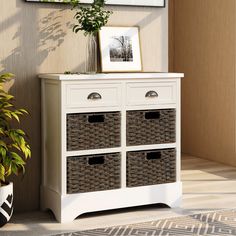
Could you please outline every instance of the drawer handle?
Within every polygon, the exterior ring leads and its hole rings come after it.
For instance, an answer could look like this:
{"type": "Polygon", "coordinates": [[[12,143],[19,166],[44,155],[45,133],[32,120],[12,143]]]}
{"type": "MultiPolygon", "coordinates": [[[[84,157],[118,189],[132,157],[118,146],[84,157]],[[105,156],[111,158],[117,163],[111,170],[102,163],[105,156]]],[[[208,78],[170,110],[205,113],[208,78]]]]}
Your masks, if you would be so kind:
{"type": "Polygon", "coordinates": [[[161,159],[161,152],[148,152],[150,153],[146,153],[146,159],[149,160],[157,160],[161,159]]]}
{"type": "Polygon", "coordinates": [[[94,93],[89,94],[87,98],[89,100],[97,100],[102,99],[102,97],[99,93],[95,92],[92,92],[94,93]]]}
{"type": "Polygon", "coordinates": [[[105,157],[103,156],[95,156],[97,157],[93,157],[89,158],[88,163],[90,165],[103,165],[105,162],[105,157]]]}
{"type": "Polygon", "coordinates": [[[155,91],[148,91],[145,96],[147,98],[153,98],[158,97],[158,93],[155,91]]]}

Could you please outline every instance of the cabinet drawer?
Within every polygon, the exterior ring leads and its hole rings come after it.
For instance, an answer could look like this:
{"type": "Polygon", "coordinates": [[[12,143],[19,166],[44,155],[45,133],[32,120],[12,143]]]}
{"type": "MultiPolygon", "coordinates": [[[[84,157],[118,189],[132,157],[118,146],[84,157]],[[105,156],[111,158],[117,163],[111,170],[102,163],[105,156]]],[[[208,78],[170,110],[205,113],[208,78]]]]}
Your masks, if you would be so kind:
{"type": "Polygon", "coordinates": [[[69,108],[80,108],[109,107],[116,107],[120,106],[121,102],[121,85],[119,84],[104,84],[92,85],[74,84],[70,84],[66,86],[66,107],[69,108]]]}
{"type": "Polygon", "coordinates": [[[176,140],[176,114],[175,109],[156,109],[158,110],[153,110],[131,111],[127,111],[126,115],[127,119],[126,126],[127,146],[131,146],[146,145],[155,144],[174,143],[176,140]]]}
{"type": "Polygon", "coordinates": [[[68,194],[98,191],[116,189],[120,188],[121,166],[121,153],[110,153],[108,154],[82,156],[67,157],[67,192],[68,194]]]}
{"type": "Polygon", "coordinates": [[[85,113],[71,114],[67,114],[67,151],[85,150],[94,149],[109,148],[120,147],[121,127],[121,116],[120,112],[106,112],[100,113],[95,112],[91,113],[85,113]]]}
{"type": "Polygon", "coordinates": [[[139,82],[141,83],[128,83],[127,86],[127,105],[152,105],[176,103],[176,91],[177,87],[175,82],[169,82],[147,83],[142,82],[144,83],[139,82]]]}
{"type": "Polygon", "coordinates": [[[176,181],[176,149],[158,149],[160,150],[139,151],[127,152],[127,187],[132,187],[152,185],[160,184],[171,183],[176,181]]]}

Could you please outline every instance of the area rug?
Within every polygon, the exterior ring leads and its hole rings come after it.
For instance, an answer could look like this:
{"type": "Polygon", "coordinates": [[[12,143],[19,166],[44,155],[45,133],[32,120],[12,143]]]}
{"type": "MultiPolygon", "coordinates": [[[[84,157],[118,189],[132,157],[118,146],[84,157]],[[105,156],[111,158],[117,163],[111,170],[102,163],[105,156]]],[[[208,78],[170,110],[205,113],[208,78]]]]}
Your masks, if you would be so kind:
{"type": "Polygon", "coordinates": [[[178,217],[148,222],[130,225],[119,226],[82,231],[70,233],[57,234],[56,236],[171,236],[204,235],[225,236],[232,235],[236,235],[236,210],[225,210],[223,211],[211,212],[207,213],[191,215],[190,216],[178,217]]]}

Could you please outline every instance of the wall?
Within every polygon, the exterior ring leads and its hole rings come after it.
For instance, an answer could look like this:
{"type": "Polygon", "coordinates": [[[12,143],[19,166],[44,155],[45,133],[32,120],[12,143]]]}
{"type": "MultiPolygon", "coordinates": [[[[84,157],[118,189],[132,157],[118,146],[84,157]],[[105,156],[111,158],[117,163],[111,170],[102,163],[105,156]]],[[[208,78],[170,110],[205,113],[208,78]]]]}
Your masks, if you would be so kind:
{"type": "Polygon", "coordinates": [[[236,19],[235,8],[236,4],[235,0],[180,0],[182,1],[172,0],[170,4],[170,70],[186,73],[182,85],[182,148],[183,152],[196,156],[236,166],[235,143],[236,145],[235,132],[235,74],[235,36],[236,19]]]}
{"type": "MultiPolygon", "coordinates": [[[[39,209],[39,194],[41,165],[40,138],[40,82],[36,75],[39,73],[62,73],[66,71],[83,71],[84,65],[84,58],[86,41],[82,34],[75,35],[71,32],[73,12],[66,5],[58,4],[27,3],[23,0],[5,0],[0,2],[0,72],[6,71],[10,71],[16,74],[16,79],[11,91],[16,97],[18,106],[24,107],[30,112],[30,116],[24,119],[21,124],[27,132],[29,136],[33,155],[26,168],[27,172],[23,179],[14,177],[15,204],[18,211],[39,209]]],[[[109,21],[109,25],[123,25],[132,26],[136,25],[140,26],[142,54],[144,71],[168,71],[168,8],[162,9],[147,7],[119,7],[112,7],[114,13],[109,21]]]]}

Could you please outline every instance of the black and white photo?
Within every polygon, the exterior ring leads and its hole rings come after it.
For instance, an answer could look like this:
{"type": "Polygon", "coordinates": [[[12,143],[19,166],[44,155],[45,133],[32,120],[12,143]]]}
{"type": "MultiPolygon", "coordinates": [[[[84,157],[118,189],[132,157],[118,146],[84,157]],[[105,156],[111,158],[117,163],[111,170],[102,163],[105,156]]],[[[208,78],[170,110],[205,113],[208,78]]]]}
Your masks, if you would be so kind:
{"type": "Polygon", "coordinates": [[[113,37],[112,38],[112,42],[110,46],[110,60],[113,62],[121,61],[126,62],[133,61],[133,57],[132,44],[131,38],[128,36],[115,36],[113,37]]]}
{"type": "Polygon", "coordinates": [[[134,71],[141,71],[142,69],[139,33],[139,27],[103,27],[99,33],[101,56],[102,71],[105,72],[134,71]]]}

